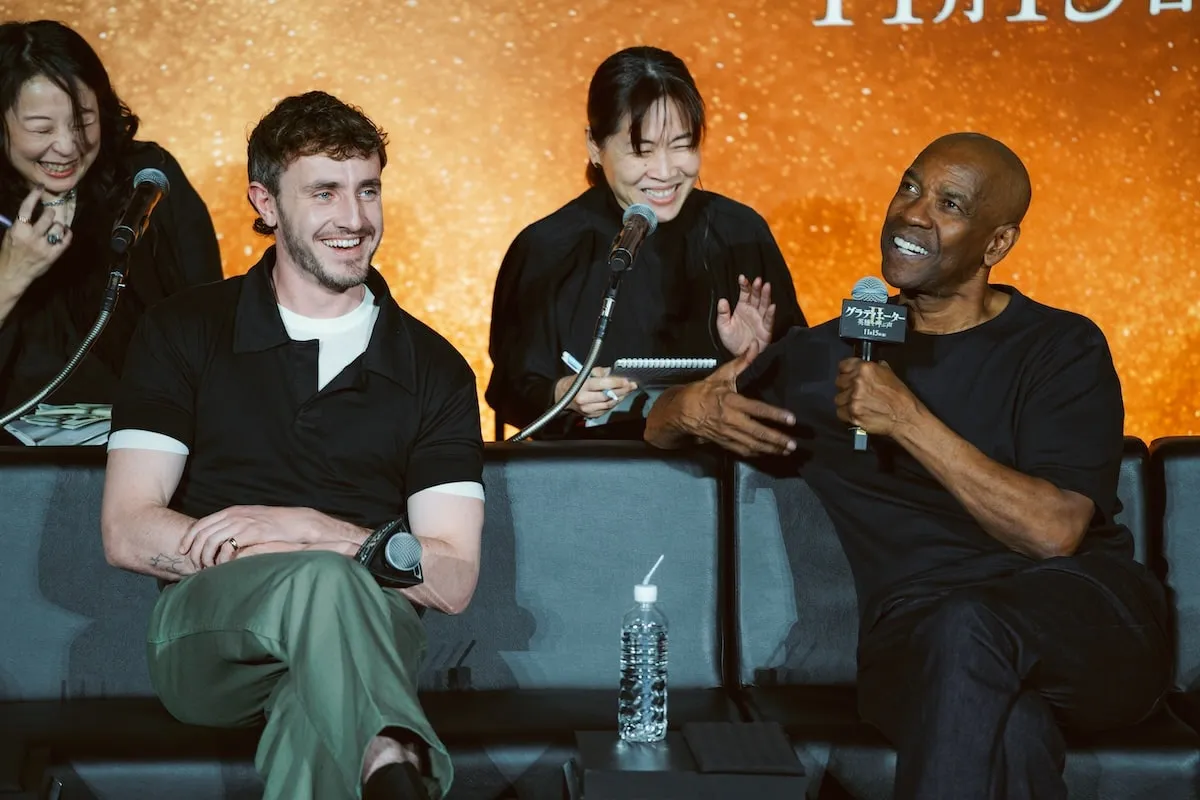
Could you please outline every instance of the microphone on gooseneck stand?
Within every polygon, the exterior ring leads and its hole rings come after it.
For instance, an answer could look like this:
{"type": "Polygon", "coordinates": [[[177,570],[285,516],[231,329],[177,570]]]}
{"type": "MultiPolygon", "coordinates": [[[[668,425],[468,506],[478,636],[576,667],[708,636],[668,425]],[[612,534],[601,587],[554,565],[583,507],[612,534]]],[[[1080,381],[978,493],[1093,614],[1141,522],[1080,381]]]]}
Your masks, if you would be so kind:
{"type": "MultiPolygon", "coordinates": [[[[856,343],[856,354],[864,361],[874,361],[874,344],[879,343],[903,343],[907,332],[907,306],[888,303],[887,285],[878,278],[867,276],[858,280],[852,288],[851,299],[843,300],[839,326],[839,336],[856,343]]],[[[854,451],[866,451],[868,446],[868,433],[860,427],[852,426],[854,451]]]]}
{"type": "Polygon", "coordinates": [[[147,167],[138,172],[133,179],[134,188],[114,225],[109,245],[116,255],[103,301],[103,308],[111,313],[116,304],[120,291],[125,287],[125,276],[128,269],[130,251],[141,239],[148,227],[151,214],[161,199],[169,195],[170,189],[169,181],[162,171],[147,167]]]}
{"type": "Polygon", "coordinates": [[[564,410],[574,398],[588,378],[598,358],[624,273],[630,269],[643,243],[656,229],[658,222],[653,209],[643,204],[635,204],[625,210],[622,221],[622,227],[613,241],[606,261],[610,269],[608,286],[602,300],[601,310],[595,326],[592,343],[574,381],[561,398],[532,422],[512,437],[508,441],[522,441],[530,437],[564,410]]]}
{"type": "Polygon", "coordinates": [[[623,215],[623,226],[614,241],[608,257],[608,265],[614,272],[628,270],[632,265],[637,253],[645,239],[655,231],[658,223],[656,215],[650,207],[643,204],[630,205],[623,215]]]}
{"type": "MultiPolygon", "coordinates": [[[[22,416],[55,391],[68,379],[88,353],[106,326],[115,308],[124,285],[129,262],[129,251],[135,246],[147,229],[151,213],[162,198],[169,194],[169,181],[159,169],[142,169],[134,176],[133,190],[112,231],[110,246],[115,256],[109,272],[100,310],[92,326],[67,362],[49,383],[19,406],[0,415],[0,427],[22,416]]],[[[11,227],[11,222],[0,216],[0,220],[11,227]]]]}
{"type": "Polygon", "coordinates": [[[170,184],[164,173],[156,169],[149,168],[139,171],[134,178],[134,189],[112,232],[111,241],[111,249],[119,255],[123,254],[137,243],[147,228],[150,216],[159,201],[170,193],[170,184]]]}

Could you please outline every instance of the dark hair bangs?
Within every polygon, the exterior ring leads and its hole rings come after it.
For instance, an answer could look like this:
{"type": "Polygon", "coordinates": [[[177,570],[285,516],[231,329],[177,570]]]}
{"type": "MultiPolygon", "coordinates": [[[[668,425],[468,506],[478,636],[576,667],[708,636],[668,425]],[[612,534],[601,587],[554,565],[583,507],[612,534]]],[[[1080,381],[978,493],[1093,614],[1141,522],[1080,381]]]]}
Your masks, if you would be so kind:
{"type": "Polygon", "coordinates": [[[672,106],[678,111],[682,124],[690,138],[689,146],[696,149],[701,145],[706,131],[705,111],[702,99],[694,87],[680,81],[647,74],[635,83],[630,90],[627,105],[630,118],[630,142],[635,152],[640,152],[645,141],[643,134],[644,119],[656,105],[672,106]]]}

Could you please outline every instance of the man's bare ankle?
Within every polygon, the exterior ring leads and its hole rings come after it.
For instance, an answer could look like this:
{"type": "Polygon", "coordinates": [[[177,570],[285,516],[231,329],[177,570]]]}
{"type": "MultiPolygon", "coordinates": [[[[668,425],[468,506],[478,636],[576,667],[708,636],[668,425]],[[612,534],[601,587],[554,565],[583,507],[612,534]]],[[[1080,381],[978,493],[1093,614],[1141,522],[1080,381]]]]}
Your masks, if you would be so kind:
{"type": "Polygon", "coordinates": [[[415,766],[406,762],[399,763],[395,762],[383,765],[373,773],[370,779],[363,784],[363,800],[430,800],[421,774],[415,766]]]}
{"type": "Polygon", "coordinates": [[[409,763],[416,767],[419,772],[424,772],[424,763],[421,752],[416,746],[409,744],[400,744],[400,757],[398,760],[403,763],[409,763]]]}
{"type": "Polygon", "coordinates": [[[426,773],[423,749],[411,741],[402,741],[385,733],[373,738],[368,745],[363,763],[362,782],[366,783],[377,770],[389,764],[398,763],[411,764],[421,775],[426,773]]]}

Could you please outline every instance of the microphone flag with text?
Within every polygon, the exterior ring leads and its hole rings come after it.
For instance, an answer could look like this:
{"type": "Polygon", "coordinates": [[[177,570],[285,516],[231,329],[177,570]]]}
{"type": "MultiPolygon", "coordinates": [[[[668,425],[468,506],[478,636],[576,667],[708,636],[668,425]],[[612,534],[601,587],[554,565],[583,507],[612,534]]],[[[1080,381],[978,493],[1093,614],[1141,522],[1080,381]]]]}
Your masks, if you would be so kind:
{"type": "MultiPolygon", "coordinates": [[[[852,288],[851,299],[843,300],[839,324],[839,334],[841,338],[856,342],[856,353],[863,361],[874,361],[874,347],[876,343],[904,343],[907,330],[907,306],[888,303],[887,285],[878,278],[867,276],[858,280],[852,288]]],[[[866,451],[868,444],[868,434],[861,427],[852,426],[854,451],[866,451]]]]}

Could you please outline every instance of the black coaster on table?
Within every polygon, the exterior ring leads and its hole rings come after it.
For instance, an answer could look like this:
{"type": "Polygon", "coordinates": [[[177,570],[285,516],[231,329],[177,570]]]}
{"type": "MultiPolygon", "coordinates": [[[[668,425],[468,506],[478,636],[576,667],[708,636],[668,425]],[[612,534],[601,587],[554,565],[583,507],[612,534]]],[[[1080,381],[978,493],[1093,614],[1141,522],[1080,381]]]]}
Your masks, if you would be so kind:
{"type": "MultiPolygon", "coordinates": [[[[758,728],[738,723],[717,723],[729,731],[698,729],[701,750],[709,760],[702,770],[684,732],[670,731],[664,741],[643,744],[623,742],[615,732],[576,732],[577,757],[565,770],[567,796],[573,800],[727,800],[731,798],[754,798],[758,800],[795,800],[804,796],[807,784],[803,769],[793,754],[789,763],[776,751],[768,758],[757,756],[738,757],[744,750],[743,743],[736,742],[740,728],[758,728]],[[733,748],[726,755],[708,754],[712,748],[733,748]]],[[[761,746],[782,731],[746,730],[752,747],[761,746]]],[[[778,742],[769,745],[774,751],[778,742]]]]}
{"type": "Polygon", "coordinates": [[[698,722],[683,725],[683,735],[695,760],[697,772],[705,773],[748,774],[804,776],[805,771],[795,754],[782,726],[777,723],[742,723],[698,722]]]}

